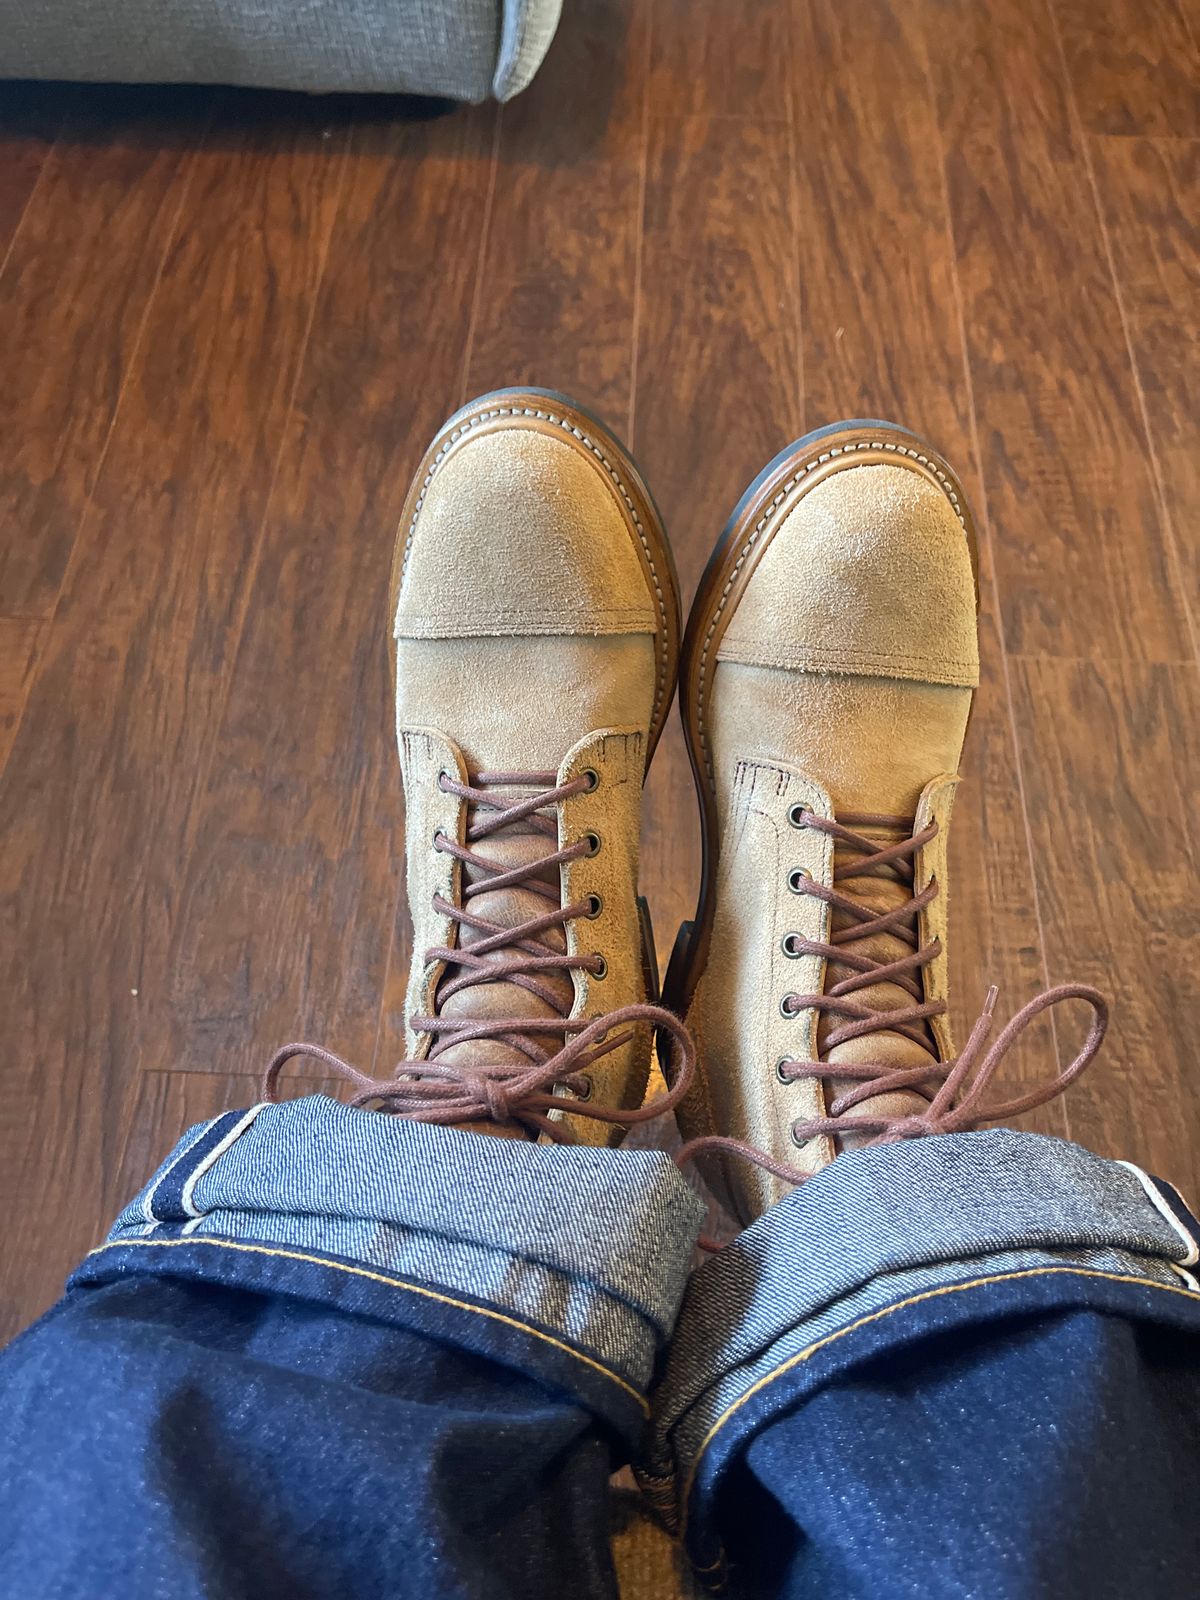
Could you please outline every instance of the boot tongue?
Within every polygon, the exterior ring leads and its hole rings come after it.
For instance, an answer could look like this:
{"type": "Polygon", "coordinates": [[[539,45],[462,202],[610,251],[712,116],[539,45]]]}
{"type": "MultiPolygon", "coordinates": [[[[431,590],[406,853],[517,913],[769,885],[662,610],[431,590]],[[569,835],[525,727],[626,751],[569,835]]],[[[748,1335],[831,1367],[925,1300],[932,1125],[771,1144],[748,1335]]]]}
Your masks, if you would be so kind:
{"type": "MultiPolygon", "coordinates": [[[[832,1013],[820,1014],[817,1032],[818,1057],[835,1069],[838,1063],[877,1066],[880,1075],[894,1069],[937,1065],[938,1057],[932,1034],[924,1021],[912,1026],[925,1042],[921,1045],[898,1031],[884,1029],[850,1039],[826,1049],[825,1041],[845,1020],[832,1013]]],[[[855,849],[839,842],[834,855],[835,868],[849,869],[835,881],[838,891],[877,914],[903,906],[913,893],[894,868],[886,865],[856,876],[852,869],[861,856],[855,849]]],[[[924,1111],[928,1101],[914,1091],[904,1090],[873,1096],[853,1106],[847,1116],[903,1117],[924,1111]]],[[[913,995],[896,981],[883,981],[854,990],[852,997],[858,1004],[880,1012],[905,1008],[915,1004],[913,995]]],[[[883,965],[911,954],[914,947],[892,933],[877,933],[850,943],[849,950],[883,965]]],[[[854,830],[885,845],[912,833],[910,824],[902,830],[867,827],[854,830]]],[[[838,1076],[834,1070],[826,1081],[828,1101],[857,1086],[856,1080],[838,1076]]],[[[854,974],[854,968],[830,961],[827,966],[825,990],[854,974]]],[[[856,926],[856,919],[835,908],[831,917],[831,936],[856,926]]],[[[836,1141],[841,1150],[868,1142],[871,1135],[849,1133],[836,1141]]],[[[836,801],[838,815],[848,810],[836,801]]]]}

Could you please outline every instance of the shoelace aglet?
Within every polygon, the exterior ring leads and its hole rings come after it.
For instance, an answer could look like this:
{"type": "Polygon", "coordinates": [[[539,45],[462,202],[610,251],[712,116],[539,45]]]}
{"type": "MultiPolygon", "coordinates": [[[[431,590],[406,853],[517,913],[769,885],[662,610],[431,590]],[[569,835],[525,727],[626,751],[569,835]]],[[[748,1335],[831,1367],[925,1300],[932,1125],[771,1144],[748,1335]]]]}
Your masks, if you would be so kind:
{"type": "MultiPolygon", "coordinates": [[[[982,1046],[992,1031],[994,1024],[994,1015],[999,996],[999,986],[993,985],[988,989],[984,1005],[972,1028],[964,1047],[955,1058],[946,1064],[950,1070],[946,1083],[952,1082],[955,1086],[959,1083],[982,1046]]],[[[944,1098],[944,1085],[934,1103],[944,1098]]]]}

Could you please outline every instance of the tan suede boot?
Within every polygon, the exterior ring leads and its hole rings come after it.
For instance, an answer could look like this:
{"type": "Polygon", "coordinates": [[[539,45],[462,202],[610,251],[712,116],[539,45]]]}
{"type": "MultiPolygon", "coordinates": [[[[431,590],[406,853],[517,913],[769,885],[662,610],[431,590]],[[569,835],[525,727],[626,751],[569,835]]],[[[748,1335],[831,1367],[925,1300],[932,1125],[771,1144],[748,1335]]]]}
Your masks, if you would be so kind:
{"type": "Polygon", "coordinates": [[[362,1100],[380,1099],[400,1114],[484,1131],[603,1144],[643,1114],[653,1026],[660,1023],[651,931],[636,892],[642,783],[673,695],[680,628],[676,579],[661,520],[634,462],[604,426],[565,398],[535,389],[490,393],[457,412],[432,442],[416,474],[400,527],[391,587],[397,731],[406,804],[408,902],[415,933],[408,991],[406,1057],[385,1089],[362,1078],[362,1100]]]}
{"type": "MultiPolygon", "coordinates": [[[[697,1044],[700,1072],[679,1113],[684,1132],[717,1156],[706,1168],[723,1200],[746,1222],[852,1144],[978,1125],[978,1095],[964,1083],[988,1032],[992,999],[962,1058],[954,1057],[947,1016],[946,889],[947,834],[977,667],[977,546],[966,498],[950,467],[917,438],[888,423],[846,422],[809,435],[771,462],[739,502],[702,580],[684,641],[680,704],[702,808],[705,865],[696,919],[682,928],[668,978],[666,1001],[686,1017],[697,1044]],[[755,1151],[756,1164],[733,1158],[755,1151]]],[[[1055,1086],[1000,1109],[1009,1114],[1049,1097],[1088,1063],[1103,1034],[1102,999],[1078,987],[1042,997],[1015,1024],[1070,994],[1101,1008],[1085,1053],[1055,1086]]],[[[1011,1039],[1008,1029],[982,1064],[980,1089],[1011,1039]]]]}

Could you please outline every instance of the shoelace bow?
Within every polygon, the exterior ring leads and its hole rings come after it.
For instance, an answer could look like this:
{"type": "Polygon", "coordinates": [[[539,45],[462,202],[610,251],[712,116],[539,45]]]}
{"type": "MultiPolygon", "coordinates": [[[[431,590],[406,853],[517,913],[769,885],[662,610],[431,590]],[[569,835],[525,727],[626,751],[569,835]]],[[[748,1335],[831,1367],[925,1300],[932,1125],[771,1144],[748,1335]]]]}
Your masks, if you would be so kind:
{"type": "MultiPolygon", "coordinates": [[[[817,1136],[866,1135],[871,1145],[967,1130],[1020,1115],[1057,1097],[1085,1071],[1104,1041],[1109,1015],[1106,998],[1090,985],[1066,984],[1051,988],[1027,1003],[1012,1017],[985,1052],[999,990],[993,987],[961,1053],[949,1060],[904,1067],[822,1060],[780,1062],[779,1074],[784,1081],[839,1078],[856,1084],[830,1101],[827,1115],[793,1123],[791,1133],[798,1146],[817,1136]],[[1073,998],[1090,1005],[1094,1016],[1084,1044],[1069,1065],[1050,1083],[999,1104],[982,1105],[989,1083],[1018,1037],[1040,1013],[1073,998]],[[899,1116],[845,1114],[864,1101],[900,1090],[914,1091],[927,1101],[926,1110],[899,1116]]],[[[801,808],[795,824],[826,833],[848,849],[849,857],[836,864],[832,889],[803,876],[791,883],[796,892],[818,898],[849,919],[851,926],[832,932],[827,942],[788,935],[788,954],[811,954],[852,970],[849,976],[828,985],[823,993],[785,995],[781,1009],[793,1016],[808,1008],[844,1019],[825,1034],[823,1055],[843,1041],[882,1032],[899,1033],[928,1051],[931,1042],[923,1024],[947,1010],[945,1001],[926,1002],[920,973],[941,951],[940,940],[920,945],[916,915],[939,894],[935,878],[919,891],[915,890],[915,857],[938,833],[936,821],[917,832],[911,818],[850,813],[840,822],[801,808]],[[837,889],[839,879],[880,876],[886,868],[913,892],[906,903],[880,913],[837,889]],[[913,1004],[889,1009],[869,1006],[854,998],[858,991],[882,982],[894,983],[912,996],[913,1004]],[[910,953],[890,962],[880,962],[851,946],[876,934],[890,934],[910,947],[910,953]],[[858,831],[868,827],[906,835],[886,845],[858,831]]],[[[785,1181],[802,1184],[811,1174],[771,1157],[741,1139],[708,1134],[685,1144],[676,1158],[682,1166],[705,1153],[719,1151],[746,1159],[785,1181]]]]}
{"type": "Polygon", "coordinates": [[[397,1062],[391,1080],[374,1079],[321,1046],[297,1042],[280,1047],[266,1067],[263,1098],[275,1100],[282,1068],[300,1055],[319,1061],[358,1087],[351,1105],[378,1103],[406,1118],[441,1124],[487,1121],[515,1124],[559,1142],[572,1142],[573,1136],[551,1110],[627,1127],[651,1119],[674,1107],[688,1090],[696,1058],[689,1033],[675,1015],[649,1003],[624,1006],[595,1019],[571,1018],[541,974],[584,970],[602,978],[606,969],[602,955],[563,952],[546,943],[543,934],[599,912],[596,897],[562,906],[561,892],[537,877],[542,871],[597,853],[601,840],[593,834],[513,868],[488,860],[474,846],[517,821],[557,842],[557,822],[545,809],[596,787],[597,775],[590,771],[559,785],[555,772],[480,772],[470,784],[441,773],[438,786],[469,804],[466,844],[438,831],[432,847],[477,872],[476,882],[462,884],[461,905],[435,894],[433,906],[454,924],[478,934],[470,945],[436,946],[425,951],[425,963],[445,963],[432,1015],[412,1017],[412,1028],[433,1037],[427,1057],[397,1062]],[[589,1066],[630,1041],[638,1024],[667,1031],[674,1043],[670,1089],[649,1104],[629,1110],[590,1104],[589,1066]],[[516,985],[546,1003],[552,1016],[469,1017],[443,1016],[444,1005],[457,993],[499,982],[516,985]],[[488,892],[519,887],[548,901],[547,912],[510,928],[469,910],[471,901],[488,892]],[[504,1044],[519,1055],[521,1060],[452,1062],[442,1059],[454,1046],[476,1041],[504,1044]],[[508,801],[492,790],[526,790],[508,801]]]}

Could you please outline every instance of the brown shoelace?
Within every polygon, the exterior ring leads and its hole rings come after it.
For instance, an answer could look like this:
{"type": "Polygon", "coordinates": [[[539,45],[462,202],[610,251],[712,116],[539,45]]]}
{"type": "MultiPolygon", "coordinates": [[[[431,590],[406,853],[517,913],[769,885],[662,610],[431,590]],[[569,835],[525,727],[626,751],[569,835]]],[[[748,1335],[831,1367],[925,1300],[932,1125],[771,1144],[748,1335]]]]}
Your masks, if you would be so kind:
{"type": "Polygon", "coordinates": [[[829,985],[823,993],[784,996],[783,1009],[791,1016],[808,1007],[848,1019],[825,1036],[825,1052],[849,1039],[883,1031],[898,1032],[926,1049],[931,1042],[924,1021],[946,1011],[945,1002],[924,1002],[920,971],[941,953],[940,941],[919,945],[916,915],[938,896],[935,879],[905,903],[885,912],[874,912],[837,888],[838,881],[890,875],[912,890],[915,885],[915,853],[938,835],[935,821],[917,833],[906,819],[883,815],[849,814],[842,823],[800,808],[794,820],[797,826],[830,835],[849,855],[835,864],[833,888],[827,888],[806,876],[793,876],[792,886],[796,893],[820,899],[850,920],[851,926],[832,933],[828,943],[790,934],[785,941],[790,956],[812,954],[852,970],[851,976],[829,985]],[[882,982],[894,983],[913,997],[912,1006],[888,1009],[870,1007],[853,1000],[857,991],[882,982]],[[912,953],[888,964],[852,949],[855,943],[885,933],[908,945],[912,953]],[[883,845],[857,830],[872,827],[906,835],[895,842],[883,845]]]}
{"type": "MultiPolygon", "coordinates": [[[[1081,1075],[1099,1050],[1109,1023],[1105,997],[1091,986],[1073,984],[1056,986],[1022,1006],[985,1052],[998,991],[993,988],[962,1052],[952,1060],[899,1067],[868,1063],[791,1060],[778,1064],[783,1081],[838,1078],[855,1084],[832,1100],[826,1115],[792,1124],[791,1134],[798,1146],[817,1136],[864,1135],[870,1145],[967,1130],[1014,1117],[1052,1100],[1081,1075]],[[1039,1013],[1074,998],[1091,1006],[1094,1018],[1081,1050],[1053,1082],[1000,1104],[982,1105],[990,1081],[1019,1035],[1039,1013]],[[902,1090],[915,1092],[928,1103],[924,1111],[892,1116],[848,1113],[864,1101],[902,1090]]],[[[794,823],[829,834],[844,848],[846,857],[835,866],[833,888],[794,875],[791,885],[796,892],[822,899],[851,924],[822,941],[787,935],[788,954],[813,954],[852,971],[820,994],[788,994],[780,1006],[791,1017],[808,1008],[842,1019],[824,1035],[823,1055],[843,1041],[883,1032],[898,1033],[928,1051],[933,1043],[925,1022],[945,1012],[945,1001],[925,1002],[920,973],[942,951],[939,940],[920,945],[916,915],[939,894],[936,879],[915,890],[915,853],[937,836],[936,822],[917,832],[911,819],[854,813],[837,822],[800,808],[794,823]],[[913,890],[906,903],[882,913],[868,908],[835,887],[840,879],[890,876],[913,890]],[[854,998],[858,991],[883,982],[897,985],[912,997],[913,1004],[891,1008],[871,1007],[854,998]],[[885,963],[851,947],[877,934],[889,934],[909,946],[910,953],[885,963]],[[906,835],[885,845],[858,831],[868,827],[906,835]]],[[[785,1181],[801,1184],[811,1175],[732,1137],[708,1134],[685,1145],[676,1159],[682,1164],[708,1152],[719,1151],[745,1158],[785,1181]]]]}
{"type": "Polygon", "coordinates": [[[357,1086],[353,1105],[378,1104],[409,1119],[442,1124],[485,1121],[520,1125],[531,1134],[571,1143],[571,1131],[549,1115],[554,1110],[622,1126],[643,1122],[670,1110],[685,1094],[694,1072],[694,1046],[680,1019],[656,1005],[629,1005],[593,1019],[570,1017],[544,975],[582,969],[601,979],[606,969],[602,955],[558,951],[542,936],[577,919],[598,914],[596,897],[563,906],[560,893],[537,874],[596,852],[601,844],[596,834],[512,868],[490,861],[474,847],[500,830],[519,822],[557,843],[557,821],[546,809],[594,787],[599,779],[591,771],[560,785],[554,772],[480,772],[471,784],[441,773],[438,787],[468,802],[466,844],[437,832],[432,845],[477,873],[476,881],[463,885],[461,906],[435,894],[434,909],[477,936],[470,945],[436,946],[425,951],[425,962],[446,964],[435,995],[435,1014],[411,1018],[413,1030],[433,1036],[427,1058],[398,1062],[389,1080],[371,1078],[323,1047],[302,1043],[286,1044],[273,1055],[264,1076],[263,1098],[275,1100],[283,1065],[300,1055],[318,1060],[357,1086]],[[619,1109],[589,1104],[592,1086],[586,1069],[630,1040],[638,1025],[665,1029],[675,1042],[670,1089],[641,1108],[619,1109]],[[493,983],[511,983],[543,1001],[553,1014],[545,1016],[444,1016],[443,1007],[455,994],[493,983]],[[549,902],[546,913],[510,927],[471,912],[469,902],[486,893],[508,888],[527,890],[549,902]],[[518,1060],[451,1062],[442,1058],[455,1046],[470,1042],[501,1044],[517,1054],[518,1060]],[[493,791],[523,790],[514,800],[493,791]]]}

